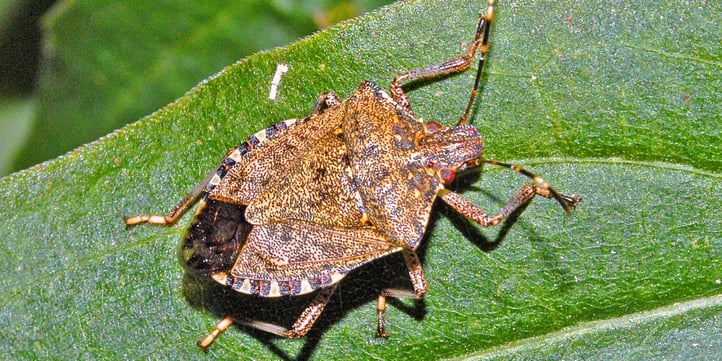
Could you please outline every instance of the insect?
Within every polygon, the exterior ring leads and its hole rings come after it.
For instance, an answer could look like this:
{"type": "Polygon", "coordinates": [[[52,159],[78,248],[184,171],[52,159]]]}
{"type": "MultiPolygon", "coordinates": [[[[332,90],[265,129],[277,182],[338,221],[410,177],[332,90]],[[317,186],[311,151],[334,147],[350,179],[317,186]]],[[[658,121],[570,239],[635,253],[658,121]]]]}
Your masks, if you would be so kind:
{"type": "Polygon", "coordinates": [[[465,54],[443,62],[397,75],[393,80],[388,94],[371,82],[364,81],[348,99],[342,101],[333,93],[322,94],[308,117],[282,121],[259,132],[228,152],[217,168],[212,172],[166,215],[142,215],[125,218],[127,227],[142,223],[172,225],[197,201],[195,218],[181,243],[180,260],[187,270],[212,279],[241,293],[269,297],[291,296],[316,293],[315,298],[290,328],[255,320],[229,316],[220,321],[212,333],[198,344],[205,349],[234,322],[289,338],[301,337],[309,331],[322,312],[338,284],[349,272],[376,259],[398,252],[403,254],[414,290],[383,289],[377,300],[377,337],[388,337],[385,327],[386,298],[391,297],[422,299],[428,288],[423,269],[416,252],[425,233],[433,202],[438,198],[462,215],[484,227],[496,225],[538,195],[557,200],[567,214],[582,200],[579,196],[560,194],[540,177],[518,166],[481,158],[484,145],[478,130],[467,123],[478,89],[487,50],[494,5],[490,0],[486,12],[480,13],[475,35],[465,54]],[[475,82],[465,111],[455,126],[447,127],[433,121],[425,123],[415,116],[401,84],[408,82],[436,78],[470,69],[478,50],[480,56],[475,82]],[[534,180],[522,187],[496,215],[490,215],[446,187],[458,173],[483,164],[507,167],[534,180]]]}

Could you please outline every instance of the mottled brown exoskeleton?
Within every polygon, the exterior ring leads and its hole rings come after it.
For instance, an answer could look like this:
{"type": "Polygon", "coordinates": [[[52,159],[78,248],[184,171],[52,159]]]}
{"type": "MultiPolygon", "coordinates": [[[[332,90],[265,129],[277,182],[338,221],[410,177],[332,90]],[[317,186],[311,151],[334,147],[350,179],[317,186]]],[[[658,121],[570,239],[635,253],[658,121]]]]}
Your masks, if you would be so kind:
{"type": "Polygon", "coordinates": [[[180,259],[187,270],[208,277],[239,292],[266,297],[292,296],[317,292],[317,296],[290,329],[260,321],[225,317],[199,345],[205,349],[234,321],[285,337],[300,337],[307,333],[320,315],[340,280],[355,268],[389,254],[403,252],[414,290],[386,289],[378,296],[377,337],[387,337],[384,324],[387,297],[423,298],[428,288],[416,251],[424,235],[434,200],[440,198],[453,209],[482,226],[496,225],[537,195],[556,199],[567,213],[580,201],[579,197],[560,194],[541,178],[517,166],[482,159],[483,141],[478,131],[466,123],[477,92],[487,49],[487,42],[493,14],[493,1],[489,1],[486,13],[480,14],[476,34],[465,55],[437,64],[397,75],[392,82],[389,96],[375,84],[365,81],[347,100],[341,101],[332,92],[320,96],[311,114],[305,118],[286,120],[257,133],[229,152],[218,167],[167,215],[133,216],[124,221],[129,226],[145,223],[172,225],[200,198],[194,221],[181,244],[180,259]],[[435,122],[424,123],[415,117],[401,84],[414,80],[435,78],[468,70],[478,50],[481,54],[475,83],[466,110],[455,127],[444,127],[435,122]],[[524,187],[493,217],[443,186],[453,181],[455,173],[484,163],[508,167],[534,180],[524,187]]]}

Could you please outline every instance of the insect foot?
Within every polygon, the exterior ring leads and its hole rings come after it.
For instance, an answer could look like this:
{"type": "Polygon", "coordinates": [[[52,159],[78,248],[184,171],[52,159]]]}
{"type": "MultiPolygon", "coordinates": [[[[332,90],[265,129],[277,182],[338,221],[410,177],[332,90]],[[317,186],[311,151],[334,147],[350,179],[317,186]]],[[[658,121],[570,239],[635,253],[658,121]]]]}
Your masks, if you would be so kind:
{"type": "Polygon", "coordinates": [[[387,297],[422,299],[429,288],[416,251],[425,234],[433,203],[439,198],[453,209],[482,226],[498,224],[537,195],[555,199],[568,214],[582,199],[559,193],[540,177],[518,166],[481,158],[485,145],[478,130],[467,123],[478,89],[488,47],[489,30],[493,15],[493,1],[489,1],[486,12],[480,15],[474,38],[467,52],[458,57],[423,68],[399,74],[392,80],[389,95],[372,82],[364,81],[348,99],[342,101],[333,93],[321,94],[308,116],[279,122],[256,133],[228,152],[219,165],[166,215],[142,215],[125,218],[127,227],[145,223],[168,226],[174,224],[194,203],[198,203],[194,219],[181,242],[179,258],[186,270],[244,294],[271,298],[315,294],[314,298],[290,328],[243,317],[225,317],[199,345],[205,351],[233,322],[288,338],[303,337],[320,316],[340,281],[351,271],[377,259],[400,251],[404,257],[413,290],[383,289],[377,299],[377,337],[388,337],[385,318],[387,297]],[[402,86],[406,82],[436,78],[469,70],[477,52],[480,53],[476,79],[465,111],[455,126],[450,127],[434,122],[424,122],[415,117],[402,86]],[[506,167],[531,178],[532,182],[522,187],[496,215],[488,214],[458,194],[445,188],[457,173],[483,164],[506,167]]]}

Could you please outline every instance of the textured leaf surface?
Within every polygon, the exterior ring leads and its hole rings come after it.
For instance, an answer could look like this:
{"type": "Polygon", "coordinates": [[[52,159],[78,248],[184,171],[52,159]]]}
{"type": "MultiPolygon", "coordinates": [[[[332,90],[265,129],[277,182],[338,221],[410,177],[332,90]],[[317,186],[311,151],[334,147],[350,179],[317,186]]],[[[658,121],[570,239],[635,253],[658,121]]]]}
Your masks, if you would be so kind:
{"type": "MultiPolygon", "coordinates": [[[[722,195],[720,126],[722,110],[720,6],[717,2],[626,4],[535,5],[499,2],[485,83],[474,121],[485,137],[488,157],[523,164],[562,190],[585,197],[573,217],[566,217],[553,201],[535,200],[510,228],[479,229],[438,204],[421,254],[431,289],[424,303],[393,302],[388,312],[390,340],[374,340],[375,300],[379,288],[410,286],[401,258],[394,255],[354,272],[340,287],[317,325],[305,340],[284,340],[234,326],[210,350],[214,359],[508,359],[588,359],[713,358],[719,354],[722,304],[722,195]]],[[[290,325],[308,299],[267,301],[241,296],[185,276],[174,255],[188,217],[179,226],[124,229],[122,218],[131,214],[167,211],[212,168],[227,150],[250,134],[278,120],[307,114],[319,93],[332,90],[345,98],[364,78],[386,85],[395,73],[457,55],[471,38],[480,5],[463,2],[400,3],[286,47],[251,57],[226,68],[160,111],[55,161],[3,178],[0,283],[0,351],[23,358],[194,359],[203,356],[194,343],[230,310],[290,325]],[[278,62],[290,64],[275,102],[266,98],[278,62]]],[[[462,111],[474,75],[470,73],[410,88],[416,114],[451,125],[462,111]]],[[[505,169],[491,168],[461,177],[454,188],[484,209],[496,210],[525,180],[505,169]]]]}

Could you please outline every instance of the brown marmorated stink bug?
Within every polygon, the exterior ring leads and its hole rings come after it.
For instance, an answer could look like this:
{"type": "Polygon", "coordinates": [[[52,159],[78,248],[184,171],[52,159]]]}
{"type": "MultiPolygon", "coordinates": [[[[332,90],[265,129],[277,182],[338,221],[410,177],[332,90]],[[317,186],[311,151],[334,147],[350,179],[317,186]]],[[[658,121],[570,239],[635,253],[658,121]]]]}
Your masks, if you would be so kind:
{"type": "Polygon", "coordinates": [[[172,225],[200,198],[195,218],[181,243],[180,258],[186,269],[243,293],[265,297],[295,296],[317,292],[316,297],[289,329],[262,321],[225,317],[199,345],[205,350],[233,321],[287,338],[305,336],[320,315],[338,284],[350,271],[379,258],[398,252],[403,253],[414,290],[384,289],[377,299],[377,337],[387,337],[384,319],[387,297],[422,298],[427,290],[427,282],[416,251],[424,235],[433,203],[437,197],[462,215],[485,227],[497,224],[537,195],[556,199],[568,215],[582,198],[560,194],[541,178],[515,165],[482,159],[483,142],[478,130],[466,123],[479,87],[493,13],[493,4],[490,0],[486,13],[480,13],[476,34],[466,54],[444,62],[397,75],[392,81],[389,96],[376,85],[366,81],[346,100],[342,101],[332,93],[321,94],[310,116],[280,122],[251,136],[239,146],[229,151],[218,167],[197,186],[167,215],[140,215],[124,219],[128,227],[142,223],[172,225]],[[481,54],[475,82],[466,110],[455,127],[446,127],[434,122],[425,123],[415,117],[402,86],[407,81],[435,78],[465,71],[471,66],[478,49],[481,54]],[[456,173],[485,163],[506,167],[531,178],[533,182],[522,187],[496,215],[491,216],[443,185],[453,182],[456,173]]]}

